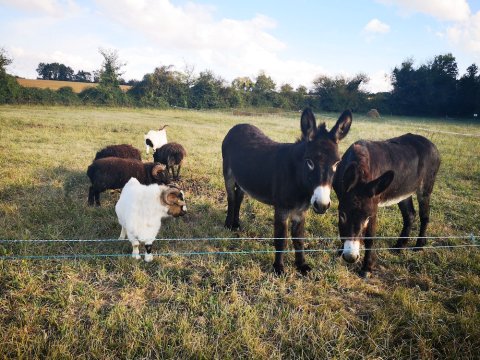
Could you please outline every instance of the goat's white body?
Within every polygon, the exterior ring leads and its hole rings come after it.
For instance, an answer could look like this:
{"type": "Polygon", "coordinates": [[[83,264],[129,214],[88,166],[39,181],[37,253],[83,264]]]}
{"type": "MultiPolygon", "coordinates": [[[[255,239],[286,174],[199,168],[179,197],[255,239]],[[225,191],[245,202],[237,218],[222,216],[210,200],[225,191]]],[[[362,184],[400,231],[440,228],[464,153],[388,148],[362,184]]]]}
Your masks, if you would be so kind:
{"type": "MultiPolygon", "coordinates": [[[[155,239],[161,227],[161,219],[168,217],[168,206],[162,204],[160,200],[161,195],[164,191],[168,190],[168,186],[154,184],[150,185],[143,185],[135,178],[131,178],[124,187],[115,208],[119,223],[123,227],[119,238],[124,240],[127,236],[133,247],[132,256],[139,260],[140,258],[138,246],[140,242],[146,245],[151,245],[155,239]]],[[[145,253],[145,261],[152,261],[152,255],[145,253]]]]}
{"type": "MultiPolygon", "coordinates": [[[[153,151],[154,153],[157,148],[159,148],[164,145],[168,142],[167,139],[166,129],[161,129],[163,130],[151,130],[146,134],[144,136],[145,142],[148,138],[149,139],[153,145],[153,151]]],[[[146,153],[149,154],[150,145],[146,145],[146,153]]]]}

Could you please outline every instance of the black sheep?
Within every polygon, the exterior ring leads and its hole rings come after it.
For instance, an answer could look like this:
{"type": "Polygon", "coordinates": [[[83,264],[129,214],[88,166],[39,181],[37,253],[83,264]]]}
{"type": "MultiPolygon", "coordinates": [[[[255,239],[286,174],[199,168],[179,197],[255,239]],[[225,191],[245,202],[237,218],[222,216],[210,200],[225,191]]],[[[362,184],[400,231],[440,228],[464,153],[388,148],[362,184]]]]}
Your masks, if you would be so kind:
{"type": "Polygon", "coordinates": [[[125,159],[113,157],[108,157],[102,159],[94,160],[92,164],[88,167],[87,174],[90,179],[92,184],[89,189],[88,202],[90,206],[93,206],[95,200],[96,205],[100,207],[100,201],[99,199],[100,193],[108,189],[122,189],[128,181],[133,177],[137,179],[141,184],[148,185],[153,183],[162,184],[169,184],[169,175],[164,164],[154,163],[143,163],[142,161],[131,159],[125,159]]]}
{"type": "Polygon", "coordinates": [[[128,159],[132,159],[141,160],[141,154],[139,150],[131,145],[127,144],[121,144],[119,145],[110,145],[101,150],[97,152],[94,160],[96,160],[108,157],[112,157],[128,159]]]}
{"type": "Polygon", "coordinates": [[[154,162],[165,164],[167,167],[167,171],[169,174],[171,170],[173,180],[178,180],[179,178],[180,171],[183,161],[187,154],[186,151],[182,145],[174,142],[166,144],[159,148],[155,150],[154,157],[154,162]],[[174,166],[177,166],[177,173],[175,174],[174,166]]]}

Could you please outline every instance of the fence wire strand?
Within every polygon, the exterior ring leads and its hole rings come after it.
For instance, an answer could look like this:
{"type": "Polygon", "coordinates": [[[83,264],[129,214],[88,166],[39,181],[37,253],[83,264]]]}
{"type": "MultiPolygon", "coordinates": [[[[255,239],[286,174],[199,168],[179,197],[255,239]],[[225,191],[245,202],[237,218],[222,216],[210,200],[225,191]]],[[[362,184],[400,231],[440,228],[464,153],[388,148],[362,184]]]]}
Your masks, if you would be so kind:
{"type": "MultiPolygon", "coordinates": [[[[231,241],[235,240],[244,241],[260,241],[279,240],[285,238],[271,237],[200,237],[196,238],[158,238],[153,241],[159,241],[172,242],[176,241],[180,242],[195,241],[231,241]]],[[[105,239],[0,239],[0,243],[38,243],[61,242],[122,242],[129,241],[128,239],[109,238],[105,239]]],[[[389,240],[404,239],[432,239],[436,240],[443,239],[471,239],[472,237],[478,237],[471,234],[467,235],[449,236],[426,236],[422,237],[410,236],[406,237],[394,236],[385,236],[363,237],[361,239],[389,240]]],[[[286,239],[311,241],[318,240],[343,240],[350,239],[350,237],[341,237],[338,236],[334,237],[296,237],[288,238],[286,239]]]]}
{"type": "MultiPolygon", "coordinates": [[[[340,249],[333,249],[311,249],[297,250],[293,249],[281,250],[249,250],[227,251],[197,251],[175,252],[159,252],[150,254],[157,257],[162,256],[179,256],[238,255],[268,254],[283,253],[294,253],[303,251],[306,253],[338,253],[340,249]]],[[[419,247],[413,246],[407,247],[385,247],[366,249],[362,247],[361,251],[412,250],[419,250],[471,248],[476,248],[480,247],[475,241],[479,237],[472,234],[460,236],[431,236],[421,237],[421,239],[470,239],[472,244],[444,245],[427,246],[419,247]]],[[[132,254],[124,253],[114,253],[110,254],[68,254],[46,255],[4,255],[0,256],[0,260],[36,260],[59,259],[74,259],[97,258],[113,258],[132,257],[132,254]]],[[[73,239],[69,240],[65,239],[59,240],[14,240],[2,239],[0,242],[13,242],[17,243],[22,242],[88,242],[123,241],[129,240],[109,239],[73,239]]],[[[190,241],[221,240],[267,240],[284,239],[282,238],[187,238],[183,239],[175,238],[170,239],[157,239],[160,241],[190,241]]],[[[323,240],[342,239],[337,237],[315,237],[311,238],[295,238],[293,239],[323,240]]],[[[398,239],[399,237],[372,237],[374,239],[398,239]]],[[[408,239],[413,237],[401,237],[399,238],[408,239]]]]}

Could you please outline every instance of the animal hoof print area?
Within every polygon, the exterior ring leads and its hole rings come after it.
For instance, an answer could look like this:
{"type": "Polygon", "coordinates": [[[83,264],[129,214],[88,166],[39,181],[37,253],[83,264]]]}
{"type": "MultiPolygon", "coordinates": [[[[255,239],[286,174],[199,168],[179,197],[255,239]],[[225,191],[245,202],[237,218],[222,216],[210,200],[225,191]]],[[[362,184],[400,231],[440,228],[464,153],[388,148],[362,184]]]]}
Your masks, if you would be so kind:
{"type": "Polygon", "coordinates": [[[304,264],[297,266],[297,270],[304,276],[308,275],[308,273],[313,269],[307,264],[304,264]]]}

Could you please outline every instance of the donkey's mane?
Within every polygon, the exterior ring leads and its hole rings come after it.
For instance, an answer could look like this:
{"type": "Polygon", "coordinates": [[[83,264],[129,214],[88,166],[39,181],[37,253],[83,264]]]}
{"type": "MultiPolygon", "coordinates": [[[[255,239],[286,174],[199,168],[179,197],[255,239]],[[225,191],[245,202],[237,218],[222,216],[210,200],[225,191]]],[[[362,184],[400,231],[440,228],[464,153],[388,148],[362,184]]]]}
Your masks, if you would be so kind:
{"type": "Polygon", "coordinates": [[[355,143],[353,146],[353,151],[355,155],[356,160],[358,164],[358,173],[360,177],[360,181],[365,182],[370,181],[370,158],[369,153],[367,147],[360,143],[355,143]]]}
{"type": "MultiPolygon", "coordinates": [[[[317,140],[326,137],[328,138],[329,134],[328,130],[327,130],[325,122],[322,122],[317,128],[315,135],[314,140],[317,140]]],[[[306,140],[303,135],[301,137],[297,139],[295,143],[300,143],[306,140]]]]}

